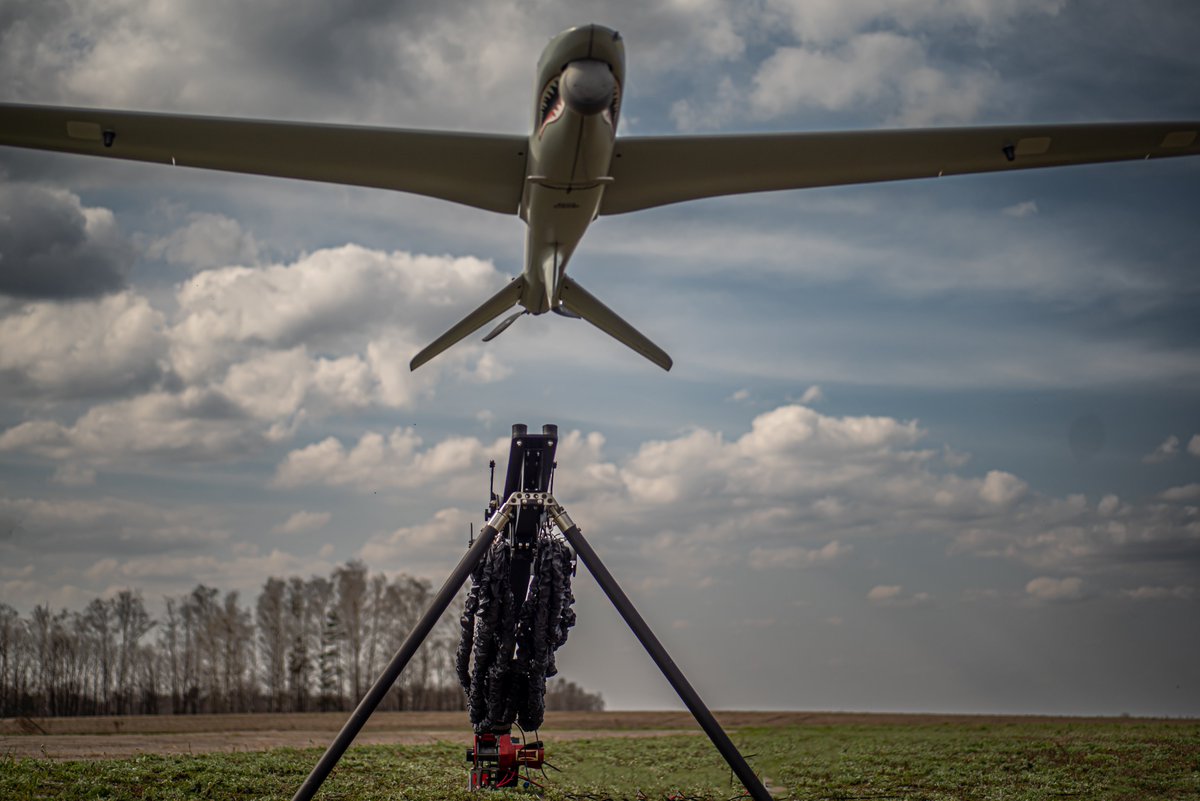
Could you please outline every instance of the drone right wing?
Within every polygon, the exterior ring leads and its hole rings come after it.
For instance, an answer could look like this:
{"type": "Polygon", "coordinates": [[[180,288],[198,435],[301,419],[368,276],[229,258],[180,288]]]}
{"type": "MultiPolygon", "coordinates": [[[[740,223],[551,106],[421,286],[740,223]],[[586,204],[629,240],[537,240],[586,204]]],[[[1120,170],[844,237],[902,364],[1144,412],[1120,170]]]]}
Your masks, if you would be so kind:
{"type": "Polygon", "coordinates": [[[396,190],[420,194],[507,214],[516,214],[524,184],[528,137],[251,120],[183,115],[9,104],[0,104],[0,145],[396,190]]]}
{"type": "Polygon", "coordinates": [[[600,214],[617,214],[683,201],[732,194],[934,177],[949,175],[1200,154],[1200,122],[1180,122],[1047,125],[704,136],[629,137],[617,139],[611,170],[612,183],[606,188],[600,214]]]}

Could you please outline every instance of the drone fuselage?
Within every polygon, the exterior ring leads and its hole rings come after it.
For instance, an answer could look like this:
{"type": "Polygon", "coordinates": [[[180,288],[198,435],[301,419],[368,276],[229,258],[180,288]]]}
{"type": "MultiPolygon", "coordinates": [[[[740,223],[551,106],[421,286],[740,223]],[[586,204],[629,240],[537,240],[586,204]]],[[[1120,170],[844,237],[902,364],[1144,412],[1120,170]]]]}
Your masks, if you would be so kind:
{"type": "Polygon", "coordinates": [[[526,283],[519,302],[528,311],[538,315],[558,306],[563,273],[573,252],[592,221],[597,217],[609,178],[624,75],[624,44],[616,32],[595,24],[570,29],[556,36],[542,53],[538,66],[532,133],[529,139],[527,171],[519,212],[528,225],[523,276],[526,283]]]}

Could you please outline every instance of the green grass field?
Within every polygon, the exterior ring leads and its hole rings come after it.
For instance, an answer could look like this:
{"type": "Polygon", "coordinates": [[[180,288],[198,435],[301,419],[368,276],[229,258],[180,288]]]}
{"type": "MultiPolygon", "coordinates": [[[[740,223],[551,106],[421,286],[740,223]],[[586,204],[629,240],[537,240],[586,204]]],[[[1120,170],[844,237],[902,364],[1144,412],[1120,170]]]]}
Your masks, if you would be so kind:
{"type": "MultiPolygon", "coordinates": [[[[782,796],[797,799],[1128,799],[1200,799],[1200,723],[1086,721],[1077,723],[1039,723],[800,726],[736,730],[731,735],[758,773],[765,775],[782,796]]],[[[319,750],[279,749],[267,752],[186,756],[141,756],[124,760],[62,761],[0,757],[0,799],[289,799],[320,754],[319,750]]],[[[548,759],[563,772],[550,771],[545,798],[636,799],[640,792],[653,801],[667,795],[697,796],[723,801],[739,793],[718,754],[703,736],[684,735],[652,738],[612,738],[549,743],[548,759]]],[[[371,746],[352,749],[317,797],[331,801],[468,799],[463,743],[420,746],[371,746]]],[[[528,793],[497,791],[501,798],[529,798],[528,793]]]]}

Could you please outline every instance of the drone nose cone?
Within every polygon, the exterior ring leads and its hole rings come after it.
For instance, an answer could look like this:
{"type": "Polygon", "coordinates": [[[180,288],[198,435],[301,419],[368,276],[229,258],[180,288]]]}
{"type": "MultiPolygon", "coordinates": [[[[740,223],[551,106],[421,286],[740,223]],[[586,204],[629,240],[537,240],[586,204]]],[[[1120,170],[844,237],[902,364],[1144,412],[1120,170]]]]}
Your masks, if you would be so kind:
{"type": "Polygon", "coordinates": [[[590,116],[600,113],[611,106],[616,87],[616,81],[608,64],[599,60],[587,59],[570,62],[564,71],[561,81],[561,89],[565,103],[573,111],[584,116],[590,116]]]}

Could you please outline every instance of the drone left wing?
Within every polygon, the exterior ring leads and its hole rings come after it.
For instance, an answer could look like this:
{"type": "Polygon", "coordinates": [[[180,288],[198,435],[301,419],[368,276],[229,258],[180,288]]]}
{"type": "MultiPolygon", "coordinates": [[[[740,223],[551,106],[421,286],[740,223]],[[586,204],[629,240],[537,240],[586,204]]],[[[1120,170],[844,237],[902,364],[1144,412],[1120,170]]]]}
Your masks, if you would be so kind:
{"type": "Polygon", "coordinates": [[[152,113],[7,104],[0,104],[0,144],[27,148],[411,192],[501,213],[516,214],[523,188],[527,137],[237,119],[152,113]]]}
{"type": "Polygon", "coordinates": [[[610,174],[613,182],[605,189],[600,214],[617,214],[689,200],[732,194],[910,179],[1033,168],[1200,154],[1200,122],[1118,123],[850,131],[783,134],[639,137],[617,139],[610,174]]]}

